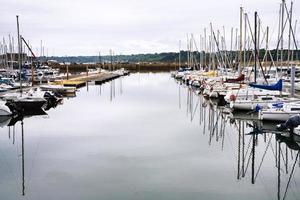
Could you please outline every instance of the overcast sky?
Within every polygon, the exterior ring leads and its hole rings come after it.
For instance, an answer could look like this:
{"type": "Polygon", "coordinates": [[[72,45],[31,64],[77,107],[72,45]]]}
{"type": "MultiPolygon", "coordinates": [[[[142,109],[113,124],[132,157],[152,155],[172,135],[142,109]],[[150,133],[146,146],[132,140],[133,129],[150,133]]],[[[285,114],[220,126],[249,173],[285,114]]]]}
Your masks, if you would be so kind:
{"type": "MultiPolygon", "coordinates": [[[[263,21],[263,26],[270,25],[272,36],[276,39],[277,29],[278,13],[280,0],[200,0],[79,0],[0,0],[0,36],[8,38],[8,34],[16,35],[16,14],[20,16],[21,33],[34,47],[35,52],[40,45],[40,41],[43,40],[46,55],[47,49],[49,55],[61,56],[68,55],[97,55],[100,50],[102,54],[108,54],[110,49],[119,54],[128,54],[161,52],[178,51],[178,41],[182,39],[182,48],[186,48],[186,33],[193,33],[199,41],[199,34],[203,34],[204,27],[209,27],[209,23],[212,22],[215,29],[219,28],[226,27],[226,36],[228,41],[230,36],[230,27],[239,27],[239,8],[241,5],[253,20],[253,12],[257,10],[263,21]]],[[[295,8],[295,13],[294,17],[300,20],[300,12],[298,2],[294,1],[295,8]]]]}

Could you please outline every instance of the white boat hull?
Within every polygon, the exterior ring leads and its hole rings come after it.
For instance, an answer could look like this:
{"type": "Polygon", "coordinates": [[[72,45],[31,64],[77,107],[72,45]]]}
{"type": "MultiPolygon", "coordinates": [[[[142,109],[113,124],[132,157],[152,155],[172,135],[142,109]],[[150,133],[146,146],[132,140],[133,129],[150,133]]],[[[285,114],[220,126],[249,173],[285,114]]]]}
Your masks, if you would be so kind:
{"type": "Polygon", "coordinates": [[[41,90],[45,91],[49,91],[61,93],[66,94],[74,93],[76,92],[76,88],[74,87],[68,87],[57,85],[51,85],[47,86],[47,85],[45,86],[40,86],[41,90]]]}
{"type": "Polygon", "coordinates": [[[7,116],[12,115],[12,113],[8,107],[9,106],[6,106],[4,102],[0,104],[0,116],[7,116]]]}
{"type": "Polygon", "coordinates": [[[258,115],[260,120],[273,121],[286,121],[291,117],[297,115],[299,115],[299,112],[295,112],[295,111],[288,112],[280,110],[276,111],[260,110],[258,115]]]}
{"type": "Polygon", "coordinates": [[[230,108],[234,109],[235,110],[255,110],[255,109],[257,106],[262,107],[266,107],[271,103],[275,103],[279,101],[269,102],[270,101],[266,102],[243,102],[245,101],[239,102],[232,102],[234,101],[230,102],[230,108]]]}
{"type": "Polygon", "coordinates": [[[268,108],[270,104],[272,104],[280,102],[288,103],[293,102],[300,101],[297,99],[275,99],[273,100],[245,100],[231,101],[230,104],[230,108],[234,109],[235,110],[255,110],[258,105],[261,108],[268,108]]]}

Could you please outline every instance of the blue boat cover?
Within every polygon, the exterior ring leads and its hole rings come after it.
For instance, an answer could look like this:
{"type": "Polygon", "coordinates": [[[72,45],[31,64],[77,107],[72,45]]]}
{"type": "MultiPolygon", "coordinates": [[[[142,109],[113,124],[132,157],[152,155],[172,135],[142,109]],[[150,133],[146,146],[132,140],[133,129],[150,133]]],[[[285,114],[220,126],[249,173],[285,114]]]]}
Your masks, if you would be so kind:
{"type": "Polygon", "coordinates": [[[276,84],[270,85],[261,85],[250,83],[249,86],[256,88],[264,89],[269,90],[275,90],[282,91],[283,86],[283,82],[281,78],[276,84]]]}

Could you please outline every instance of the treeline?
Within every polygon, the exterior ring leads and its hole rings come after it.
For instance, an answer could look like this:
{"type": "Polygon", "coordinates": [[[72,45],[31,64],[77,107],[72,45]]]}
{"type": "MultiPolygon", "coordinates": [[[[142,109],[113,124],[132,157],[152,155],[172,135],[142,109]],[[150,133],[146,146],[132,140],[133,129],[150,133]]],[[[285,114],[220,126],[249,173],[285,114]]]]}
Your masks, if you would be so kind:
{"type": "MultiPolygon", "coordinates": [[[[149,62],[161,62],[170,63],[179,61],[179,53],[173,52],[169,52],[167,53],[141,54],[129,55],[102,56],[101,57],[97,56],[78,56],[46,57],[42,57],[39,59],[43,61],[50,60],[55,60],[61,63],[65,62],[72,63],[101,63],[105,62],[106,63],[113,62],[126,63],[149,62]]],[[[214,53],[214,58],[218,57],[220,58],[226,54],[227,58],[232,61],[238,61],[239,52],[235,51],[225,51],[220,53],[214,53]]],[[[287,50],[283,50],[283,60],[287,60],[289,58],[295,60],[299,60],[300,56],[300,51],[290,51],[290,56],[287,50]]],[[[281,51],[271,50],[271,54],[275,62],[277,58],[281,59],[281,51]]],[[[188,51],[181,51],[180,54],[181,62],[187,62],[188,56],[188,51]]],[[[193,57],[199,62],[201,55],[203,60],[204,52],[193,52],[193,57]]],[[[264,58],[266,50],[262,48],[259,52],[259,57],[261,61],[264,58]]],[[[246,54],[246,60],[254,58],[250,55],[253,53],[249,50],[246,54]]],[[[205,53],[206,61],[210,59],[210,53],[205,53]]],[[[271,57],[267,53],[267,60],[270,61],[271,57]]]]}

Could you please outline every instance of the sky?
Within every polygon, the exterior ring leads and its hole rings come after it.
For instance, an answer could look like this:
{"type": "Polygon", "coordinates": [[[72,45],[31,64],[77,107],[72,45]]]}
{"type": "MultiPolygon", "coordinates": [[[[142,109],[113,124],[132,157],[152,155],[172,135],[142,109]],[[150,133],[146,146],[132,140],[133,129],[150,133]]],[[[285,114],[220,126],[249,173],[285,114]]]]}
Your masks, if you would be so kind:
{"type": "MultiPolygon", "coordinates": [[[[50,56],[69,56],[88,55],[109,54],[110,48],[116,54],[132,54],[145,53],[176,52],[179,48],[179,40],[181,40],[181,49],[186,49],[186,34],[194,34],[195,40],[200,44],[200,36],[204,31],[204,27],[209,28],[211,21],[215,30],[225,27],[227,43],[230,39],[231,27],[239,28],[239,10],[242,5],[253,22],[254,11],[258,11],[264,27],[270,26],[272,37],[276,39],[279,7],[281,0],[210,0],[206,1],[198,0],[95,0],[0,0],[0,37],[4,37],[7,42],[9,33],[16,38],[16,14],[20,19],[20,28],[22,36],[29,41],[38,56],[40,52],[41,40],[44,47],[44,54],[50,56]]],[[[300,12],[297,0],[294,0],[294,18],[300,20],[300,12]]]]}

